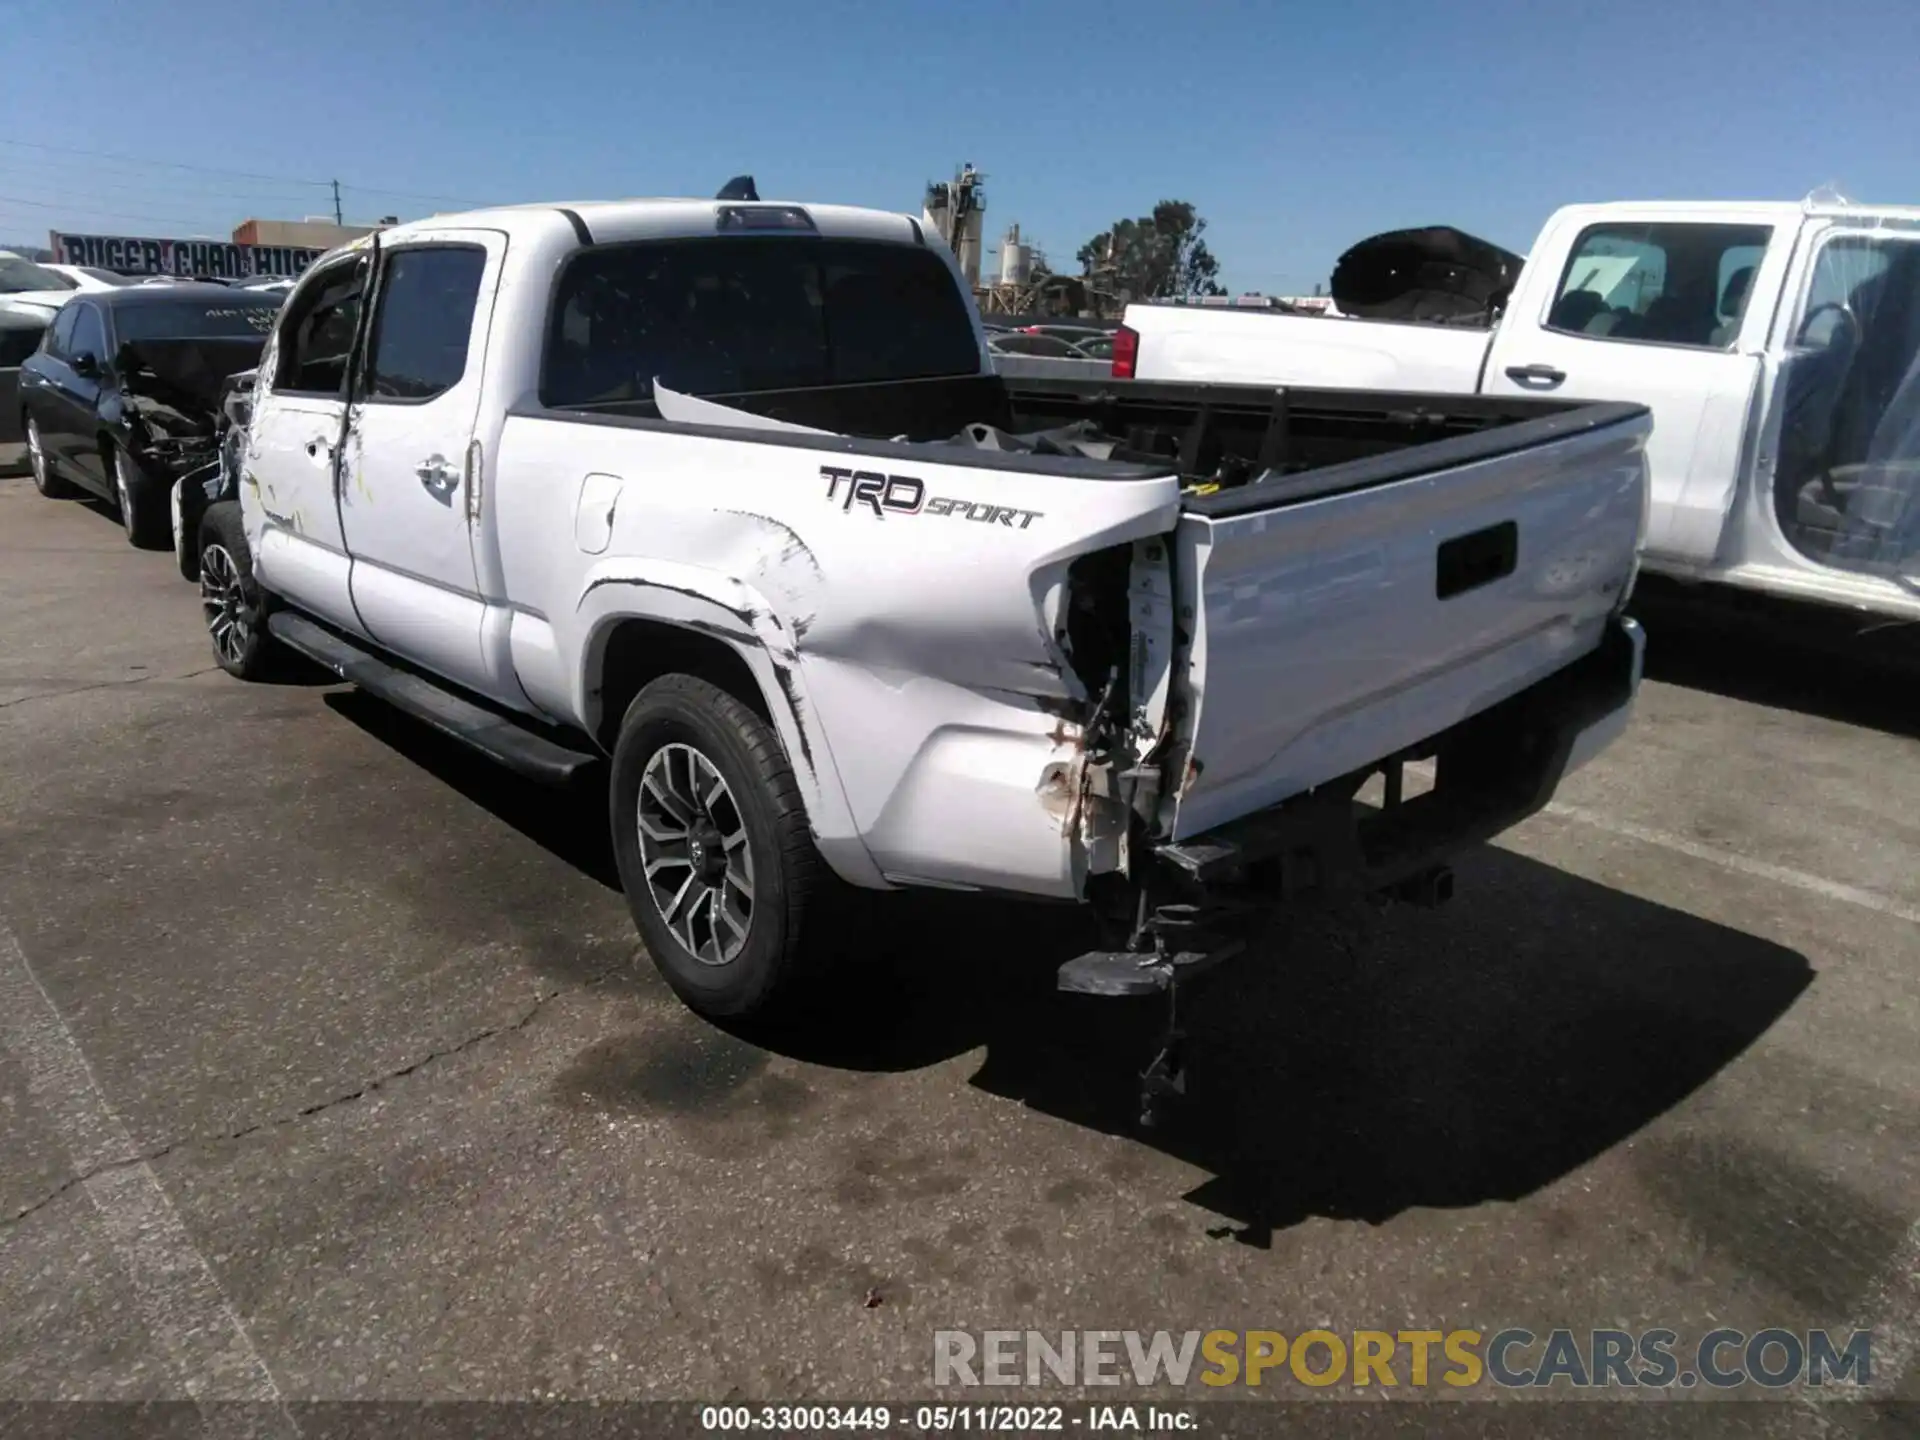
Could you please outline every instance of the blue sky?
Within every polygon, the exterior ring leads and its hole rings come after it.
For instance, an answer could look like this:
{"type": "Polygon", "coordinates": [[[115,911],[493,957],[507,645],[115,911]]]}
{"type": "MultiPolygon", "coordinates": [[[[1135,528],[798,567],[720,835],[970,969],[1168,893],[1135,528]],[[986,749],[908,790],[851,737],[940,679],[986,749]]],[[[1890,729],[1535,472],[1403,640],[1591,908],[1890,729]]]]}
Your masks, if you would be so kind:
{"type": "Polygon", "coordinates": [[[0,91],[0,238],[42,243],[49,227],[117,233],[226,236],[248,214],[285,218],[330,210],[326,179],[342,180],[348,219],[411,216],[474,202],[710,193],[731,174],[755,173],[763,195],[917,210],[924,184],[969,159],[988,173],[988,236],[1015,220],[1064,267],[1085,238],[1165,197],[1195,201],[1233,289],[1310,290],[1352,240],[1397,226],[1452,222],[1522,251],[1557,204],[1632,198],[1796,198],[1828,182],[1861,200],[1920,201],[1920,0],[1617,0],[1599,5],[1567,0],[1346,0],[1322,5],[971,0],[967,6],[832,0],[533,6],[398,0],[267,7],[188,0],[107,9],[0,3],[8,79],[0,91]]]}

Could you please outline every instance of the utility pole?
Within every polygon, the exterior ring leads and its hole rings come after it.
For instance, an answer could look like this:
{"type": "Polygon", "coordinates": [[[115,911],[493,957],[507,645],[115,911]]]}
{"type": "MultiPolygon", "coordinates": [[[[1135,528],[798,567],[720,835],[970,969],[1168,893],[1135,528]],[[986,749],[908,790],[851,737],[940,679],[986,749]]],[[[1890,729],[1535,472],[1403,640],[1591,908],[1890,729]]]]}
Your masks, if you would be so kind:
{"type": "Polygon", "coordinates": [[[343,225],[343,223],[339,181],[336,179],[331,182],[336,225],[343,225]]]}

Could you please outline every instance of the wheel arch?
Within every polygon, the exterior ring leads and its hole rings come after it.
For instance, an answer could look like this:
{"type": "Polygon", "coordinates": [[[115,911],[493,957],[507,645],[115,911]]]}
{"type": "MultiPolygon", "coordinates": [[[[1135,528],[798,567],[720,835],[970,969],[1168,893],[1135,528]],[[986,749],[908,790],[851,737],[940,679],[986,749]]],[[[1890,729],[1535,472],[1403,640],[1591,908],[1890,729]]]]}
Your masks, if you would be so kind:
{"type": "Polygon", "coordinates": [[[764,608],[736,605],[683,588],[637,578],[598,580],[582,603],[584,628],[576,707],[587,733],[610,755],[628,706],[646,684],[670,673],[693,674],[740,700],[771,726],[793,771],[819,853],[844,880],[873,888],[889,888],[857,833],[835,764],[808,706],[797,657],[784,631],[764,608]]]}

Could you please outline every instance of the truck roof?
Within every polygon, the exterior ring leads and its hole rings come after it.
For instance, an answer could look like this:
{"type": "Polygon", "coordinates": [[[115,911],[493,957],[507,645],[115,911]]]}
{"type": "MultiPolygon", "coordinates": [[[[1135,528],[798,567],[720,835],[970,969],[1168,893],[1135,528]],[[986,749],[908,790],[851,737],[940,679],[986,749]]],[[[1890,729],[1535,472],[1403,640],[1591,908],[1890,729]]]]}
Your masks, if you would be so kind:
{"type": "Polygon", "coordinates": [[[1850,219],[1864,221],[1880,219],[1920,223],[1920,206],[1800,201],[1624,201],[1584,203],[1562,207],[1569,211],[1601,213],[1619,210],[1639,212],[1670,213],[1676,218],[1711,218],[1719,215],[1749,217],[1761,214],[1780,224],[1806,217],[1850,219]]]}
{"type": "Polygon", "coordinates": [[[635,240],[693,238],[716,233],[722,210],[777,211],[783,209],[803,210],[818,234],[837,238],[877,240],[908,244],[927,244],[920,220],[904,214],[854,207],[791,201],[730,201],[677,198],[641,198],[633,199],[517,204],[426,217],[380,231],[383,244],[412,234],[450,228],[485,228],[505,231],[509,236],[548,233],[556,226],[573,228],[583,243],[615,243],[635,240]]]}

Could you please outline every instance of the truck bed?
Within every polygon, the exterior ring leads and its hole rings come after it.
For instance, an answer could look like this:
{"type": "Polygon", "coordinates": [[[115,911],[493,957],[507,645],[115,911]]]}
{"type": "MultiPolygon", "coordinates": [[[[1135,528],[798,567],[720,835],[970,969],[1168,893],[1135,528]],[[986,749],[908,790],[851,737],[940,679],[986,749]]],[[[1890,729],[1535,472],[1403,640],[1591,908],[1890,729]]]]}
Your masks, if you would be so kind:
{"type": "Polygon", "coordinates": [[[1012,429],[1043,432],[1074,424],[1090,424],[1119,443],[1112,458],[1137,463],[1174,463],[1188,487],[1186,509],[1215,517],[1256,511],[1407,479],[1424,472],[1491,459],[1645,417],[1645,407],[1520,396],[1493,397],[1169,382],[1088,382],[1033,378],[1006,383],[1012,429]]]}
{"type": "MultiPolygon", "coordinates": [[[[1137,701],[1155,687],[1140,657],[1158,654],[1180,703],[1169,716],[1157,833],[1181,841],[1418,746],[1569,666],[1598,647],[1631,586],[1645,510],[1645,407],[1560,400],[983,376],[705,398],[825,434],[671,422],[624,407],[599,423],[769,447],[769,464],[781,448],[845,454],[844,470],[925,476],[926,488],[992,483],[1007,515],[1046,512],[1046,525],[1006,531],[992,547],[955,553],[956,531],[942,524],[890,530],[887,548],[846,552],[869,584],[892,575],[888,617],[848,620],[847,655],[865,656],[883,629],[914,630],[915,586],[962,564],[979,595],[1046,594],[1062,561],[1121,523],[1112,506],[1134,504],[1171,519],[1158,544],[1118,546],[1088,604],[1120,627],[1095,650],[1077,640],[1068,646],[1085,691],[1098,695],[1117,665],[1137,701]]],[[[805,647],[839,646],[837,552],[851,531],[821,532],[810,486],[779,514],[814,549],[825,591],[805,647]]],[[[1008,613],[998,669],[968,663],[994,687],[1018,691],[1046,662],[1022,656],[1017,616],[1008,613]]],[[[940,665],[953,670],[970,651],[949,647],[940,665]]]]}
{"type": "MultiPolygon", "coordinates": [[[[967,431],[984,426],[1020,437],[1083,426],[1087,443],[1111,442],[1107,457],[1116,476],[1177,471],[1189,488],[1188,507],[1200,513],[1227,514],[1387,483],[1427,470],[1507,454],[1646,415],[1645,407],[1534,397],[1076,378],[981,375],[711,395],[702,399],[750,414],[828,433],[815,436],[663,421],[652,401],[622,401],[543,413],[629,421],[643,428],[810,447],[836,442],[845,448],[955,463],[947,444],[968,446],[967,431]],[[1241,492],[1257,478],[1259,492],[1241,492]]],[[[1044,449],[991,452],[980,461],[1040,473],[1057,468],[1083,478],[1103,468],[1078,454],[1073,465],[1050,465],[1062,452],[1044,449]]]]}

